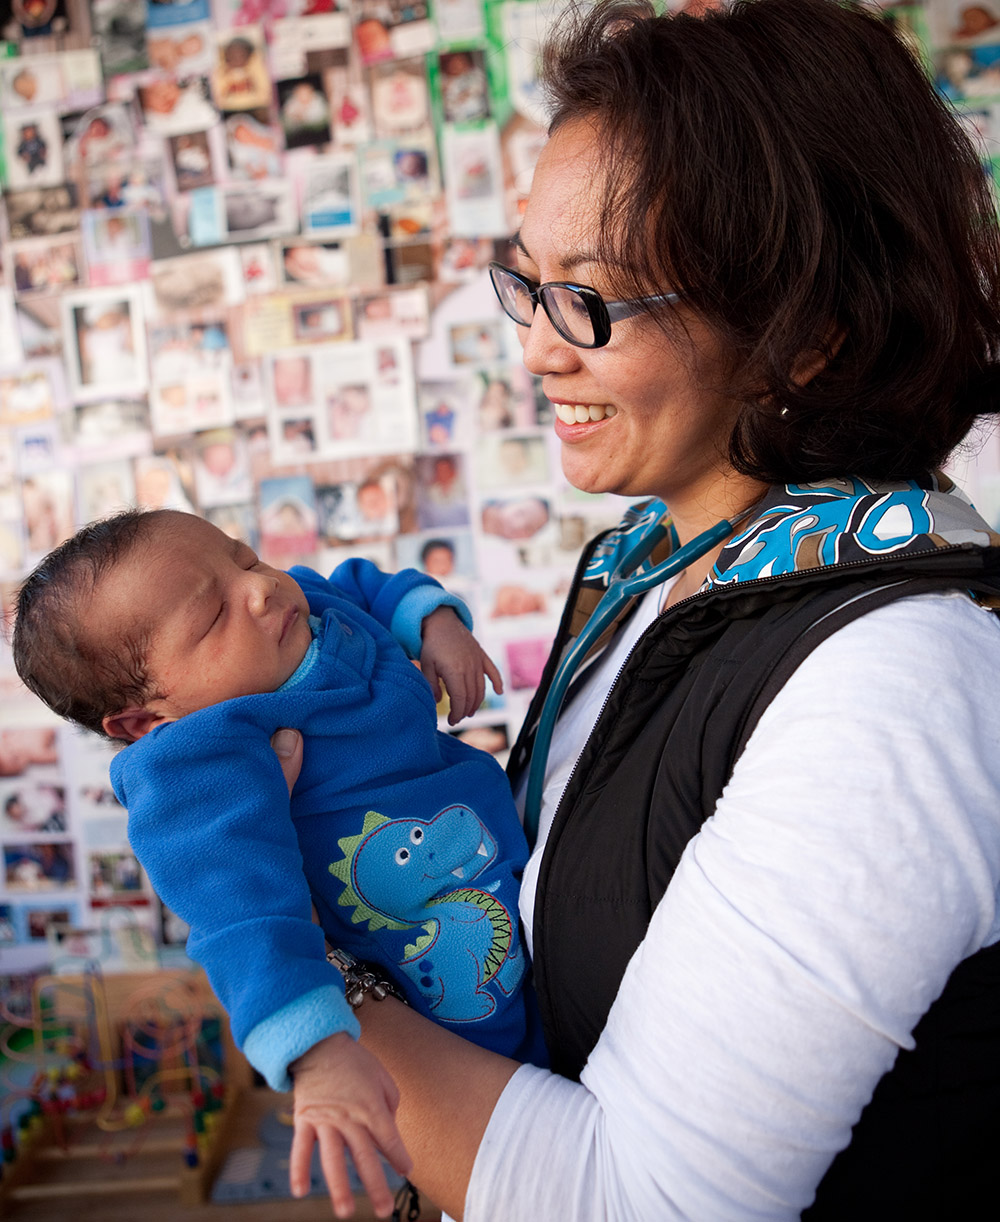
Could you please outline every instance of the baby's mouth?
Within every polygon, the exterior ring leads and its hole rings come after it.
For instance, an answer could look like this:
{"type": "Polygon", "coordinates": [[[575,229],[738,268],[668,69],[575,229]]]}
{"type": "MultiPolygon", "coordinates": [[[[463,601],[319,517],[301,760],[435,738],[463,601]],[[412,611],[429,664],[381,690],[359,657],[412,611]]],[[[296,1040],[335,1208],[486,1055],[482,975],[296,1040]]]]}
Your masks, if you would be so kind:
{"type": "Polygon", "coordinates": [[[299,617],[299,612],[298,608],[293,606],[286,612],[282,622],[282,626],[279,638],[279,644],[283,643],[292,627],[299,617]]]}

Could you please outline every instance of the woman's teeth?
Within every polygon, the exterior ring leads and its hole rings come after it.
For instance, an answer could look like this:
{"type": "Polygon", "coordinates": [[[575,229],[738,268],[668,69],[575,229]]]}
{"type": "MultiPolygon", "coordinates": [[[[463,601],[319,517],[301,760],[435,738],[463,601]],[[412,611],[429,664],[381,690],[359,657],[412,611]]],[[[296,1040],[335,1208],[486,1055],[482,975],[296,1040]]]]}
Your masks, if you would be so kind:
{"type": "Polygon", "coordinates": [[[604,404],[578,405],[558,403],[554,405],[556,416],[565,424],[581,424],[589,422],[595,422],[613,417],[617,410],[612,404],[604,404]]]}

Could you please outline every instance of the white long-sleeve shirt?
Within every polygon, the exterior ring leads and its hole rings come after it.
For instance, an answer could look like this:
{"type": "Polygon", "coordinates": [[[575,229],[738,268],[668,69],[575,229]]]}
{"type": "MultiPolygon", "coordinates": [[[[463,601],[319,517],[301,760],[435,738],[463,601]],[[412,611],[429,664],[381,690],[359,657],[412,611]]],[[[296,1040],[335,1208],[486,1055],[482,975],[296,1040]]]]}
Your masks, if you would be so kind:
{"type": "MultiPolygon", "coordinates": [[[[465,1222],[531,1222],[561,1216],[579,1222],[660,1222],[798,1218],[876,1087],[959,961],[1000,937],[997,900],[1000,881],[1000,622],[959,593],[912,597],[874,611],[836,632],[809,655],[763,714],[713,814],[689,845],[622,982],[607,1025],[577,1084],[527,1065],[516,1073],[498,1102],[477,1158],[466,1202],[465,1222]]],[[[591,685],[591,716],[601,707],[601,675],[591,685]]],[[[529,866],[523,903],[533,905],[534,873],[529,866]]],[[[534,869],[548,828],[544,810],[534,869]]]]}

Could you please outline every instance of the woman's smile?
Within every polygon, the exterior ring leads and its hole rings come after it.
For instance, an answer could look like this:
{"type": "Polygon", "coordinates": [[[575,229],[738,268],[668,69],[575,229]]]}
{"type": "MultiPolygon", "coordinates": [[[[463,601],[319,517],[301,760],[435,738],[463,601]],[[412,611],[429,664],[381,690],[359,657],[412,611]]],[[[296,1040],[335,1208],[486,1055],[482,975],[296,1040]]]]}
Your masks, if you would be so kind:
{"type": "Polygon", "coordinates": [[[574,426],[580,426],[602,422],[613,417],[618,410],[611,404],[589,404],[565,403],[558,401],[552,401],[555,414],[558,422],[556,428],[557,435],[561,437],[566,430],[560,431],[559,423],[570,429],[574,426]]]}

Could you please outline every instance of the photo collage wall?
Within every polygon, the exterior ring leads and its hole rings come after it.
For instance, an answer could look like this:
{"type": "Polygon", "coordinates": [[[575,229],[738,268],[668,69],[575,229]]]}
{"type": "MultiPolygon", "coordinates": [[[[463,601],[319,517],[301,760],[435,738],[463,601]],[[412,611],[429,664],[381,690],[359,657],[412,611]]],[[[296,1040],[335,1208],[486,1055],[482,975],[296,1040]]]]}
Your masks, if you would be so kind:
{"type": "MultiPolygon", "coordinates": [[[[538,44],[562,5],[535,0],[156,0],[0,0],[0,592],[8,622],[18,584],[39,559],[82,524],[127,505],[197,512],[283,568],[302,562],[325,574],[352,555],[427,572],[469,601],[479,637],[502,671],[505,687],[454,732],[504,760],[538,681],[582,544],[621,515],[622,500],[581,495],[562,478],[550,406],[522,365],[514,326],[500,314],[485,269],[491,258],[511,262],[510,244],[544,137],[544,111],[536,77],[538,44]]],[[[107,782],[111,745],[59,723],[18,683],[6,642],[0,645],[0,974],[100,958],[110,967],[149,961],[156,944],[182,946],[185,930],[157,901],[128,847],[125,816],[107,782]]],[[[1000,96],[1000,4],[989,26],[990,8],[937,3],[890,8],[982,142],[989,169],[1000,96]]],[[[968,474],[974,496],[1000,521],[1000,453],[992,439],[968,474]]],[[[699,11],[706,0],[678,0],[667,7],[699,11]]]]}

